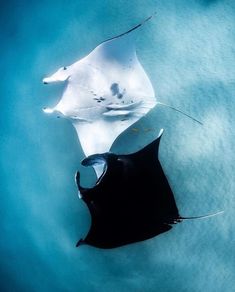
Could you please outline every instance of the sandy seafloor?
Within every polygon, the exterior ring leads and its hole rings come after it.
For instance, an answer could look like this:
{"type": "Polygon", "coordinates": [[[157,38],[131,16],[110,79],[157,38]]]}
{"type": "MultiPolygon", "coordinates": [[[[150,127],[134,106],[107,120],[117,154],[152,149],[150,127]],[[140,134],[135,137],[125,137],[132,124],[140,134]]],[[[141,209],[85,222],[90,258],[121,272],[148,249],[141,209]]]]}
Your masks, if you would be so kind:
{"type": "Polygon", "coordinates": [[[228,292],[234,290],[235,278],[235,228],[234,224],[235,196],[235,42],[235,1],[182,0],[150,1],[91,1],[22,1],[1,1],[0,12],[1,75],[0,98],[1,106],[0,123],[1,127],[0,146],[1,223],[0,248],[0,291],[62,291],[143,292],[154,291],[228,292]],[[70,64],[89,53],[101,41],[125,31],[155,12],[158,14],[138,34],[136,45],[137,54],[153,84],[158,100],[176,106],[204,122],[202,126],[167,108],[157,107],[135,126],[139,131],[127,130],[114,145],[113,150],[120,153],[135,151],[155,138],[160,128],[166,129],[160,146],[160,160],[174,192],[181,216],[195,216],[224,210],[223,215],[203,220],[189,220],[175,226],[171,231],[146,241],[111,250],[102,250],[86,246],[75,248],[76,242],[88,232],[91,217],[84,203],[78,199],[73,175],[78,168],[83,171],[83,183],[88,184],[94,179],[90,170],[85,170],[79,165],[83,155],[74,130],[69,121],[50,117],[44,114],[41,109],[45,106],[52,106],[60,99],[63,85],[44,86],[41,82],[42,78],[52,73],[59,67],[70,64]]]}

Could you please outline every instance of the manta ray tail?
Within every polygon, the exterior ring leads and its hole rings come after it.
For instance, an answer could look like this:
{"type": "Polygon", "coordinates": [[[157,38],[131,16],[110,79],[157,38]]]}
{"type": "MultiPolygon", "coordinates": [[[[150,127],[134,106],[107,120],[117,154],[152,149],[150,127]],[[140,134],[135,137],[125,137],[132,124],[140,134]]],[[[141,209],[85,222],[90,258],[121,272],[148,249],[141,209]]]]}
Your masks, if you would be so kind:
{"type": "Polygon", "coordinates": [[[180,110],[174,107],[161,102],[157,102],[157,104],[170,108],[186,116],[196,122],[202,125],[204,124],[195,118],[180,110]]]}
{"type": "Polygon", "coordinates": [[[218,212],[206,215],[199,216],[187,217],[179,217],[180,220],[184,220],[199,219],[203,219],[216,216],[223,213],[225,211],[218,211],[218,212]]]}

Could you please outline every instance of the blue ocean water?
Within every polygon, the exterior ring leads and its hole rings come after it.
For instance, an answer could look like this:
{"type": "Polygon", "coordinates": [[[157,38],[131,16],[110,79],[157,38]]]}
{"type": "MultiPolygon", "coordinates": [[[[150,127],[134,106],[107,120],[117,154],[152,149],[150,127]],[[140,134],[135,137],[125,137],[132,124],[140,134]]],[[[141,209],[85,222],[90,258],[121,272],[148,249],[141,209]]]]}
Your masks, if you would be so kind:
{"type": "MultiPolygon", "coordinates": [[[[235,3],[231,0],[217,0],[115,1],[107,0],[81,1],[12,1],[0,3],[1,56],[0,63],[2,68],[0,94],[2,112],[0,116],[1,133],[0,176],[1,188],[0,291],[141,291],[233,291],[235,280],[235,230],[233,222],[235,203],[234,143],[235,111],[235,3]],[[127,130],[112,147],[117,152],[132,152],[153,140],[161,127],[165,129],[160,149],[160,160],[174,192],[181,216],[194,216],[225,210],[222,215],[202,220],[189,220],[175,226],[171,231],[146,241],[111,250],[101,250],[87,246],[75,248],[76,241],[84,236],[89,229],[90,219],[88,210],[84,203],[78,199],[74,176],[84,156],[80,147],[74,130],[68,121],[47,116],[42,111],[42,107],[53,105],[59,100],[63,87],[58,85],[46,87],[41,83],[42,78],[52,73],[59,67],[70,64],[87,54],[100,42],[125,31],[157,11],[157,15],[139,33],[136,42],[137,54],[153,84],[158,100],[181,109],[202,121],[203,127],[170,109],[159,106],[137,124],[138,131],[127,130]]],[[[84,183],[88,183],[93,179],[90,171],[82,169],[84,183]]]]}

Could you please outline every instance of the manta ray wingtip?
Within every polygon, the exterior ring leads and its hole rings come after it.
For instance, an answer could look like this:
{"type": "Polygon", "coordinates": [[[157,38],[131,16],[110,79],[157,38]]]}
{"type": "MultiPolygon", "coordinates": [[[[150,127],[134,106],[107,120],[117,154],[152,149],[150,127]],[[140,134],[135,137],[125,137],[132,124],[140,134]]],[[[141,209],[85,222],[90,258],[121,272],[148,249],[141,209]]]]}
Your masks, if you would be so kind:
{"type": "Polygon", "coordinates": [[[82,239],[81,239],[77,242],[76,247],[78,247],[85,244],[85,241],[82,239]]]}
{"type": "Polygon", "coordinates": [[[161,138],[162,134],[163,136],[164,131],[163,127],[162,129],[160,129],[158,136],[158,138],[161,138]]]}

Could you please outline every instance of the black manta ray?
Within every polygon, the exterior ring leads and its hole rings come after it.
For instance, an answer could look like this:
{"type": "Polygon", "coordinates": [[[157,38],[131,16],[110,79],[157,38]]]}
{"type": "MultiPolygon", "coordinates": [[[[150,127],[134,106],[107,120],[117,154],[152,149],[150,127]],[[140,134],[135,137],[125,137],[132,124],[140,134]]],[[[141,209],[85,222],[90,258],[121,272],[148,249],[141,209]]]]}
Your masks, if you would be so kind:
{"type": "Polygon", "coordinates": [[[181,220],[172,191],[158,159],[158,153],[159,145],[162,135],[162,131],[160,136],[154,141],[139,151],[135,153],[127,155],[117,155],[113,153],[109,153],[93,155],[88,157],[81,162],[85,166],[90,166],[102,159],[105,163],[105,170],[93,188],[83,188],[80,184],[80,175],[78,171],[76,178],[81,197],[87,205],[90,211],[92,219],[91,227],[85,239],[79,241],[77,246],[84,243],[101,248],[112,248],[135,242],[144,240],[155,236],[171,229],[173,224],[181,220]]]}
{"type": "Polygon", "coordinates": [[[185,219],[196,219],[210,217],[223,212],[218,212],[210,215],[193,217],[180,217],[178,209],[173,194],[158,157],[159,146],[163,131],[161,130],[159,137],[151,143],[136,153],[125,155],[119,155],[112,153],[97,154],[89,156],[82,161],[82,165],[87,166],[92,166],[101,161],[105,163],[105,168],[103,173],[93,188],[85,188],[80,185],[80,173],[77,172],[76,179],[81,198],[88,206],[91,216],[91,226],[89,231],[85,238],[78,241],[77,245],[86,244],[100,248],[113,248],[151,238],[171,229],[173,224],[180,222],[185,219]]]}

